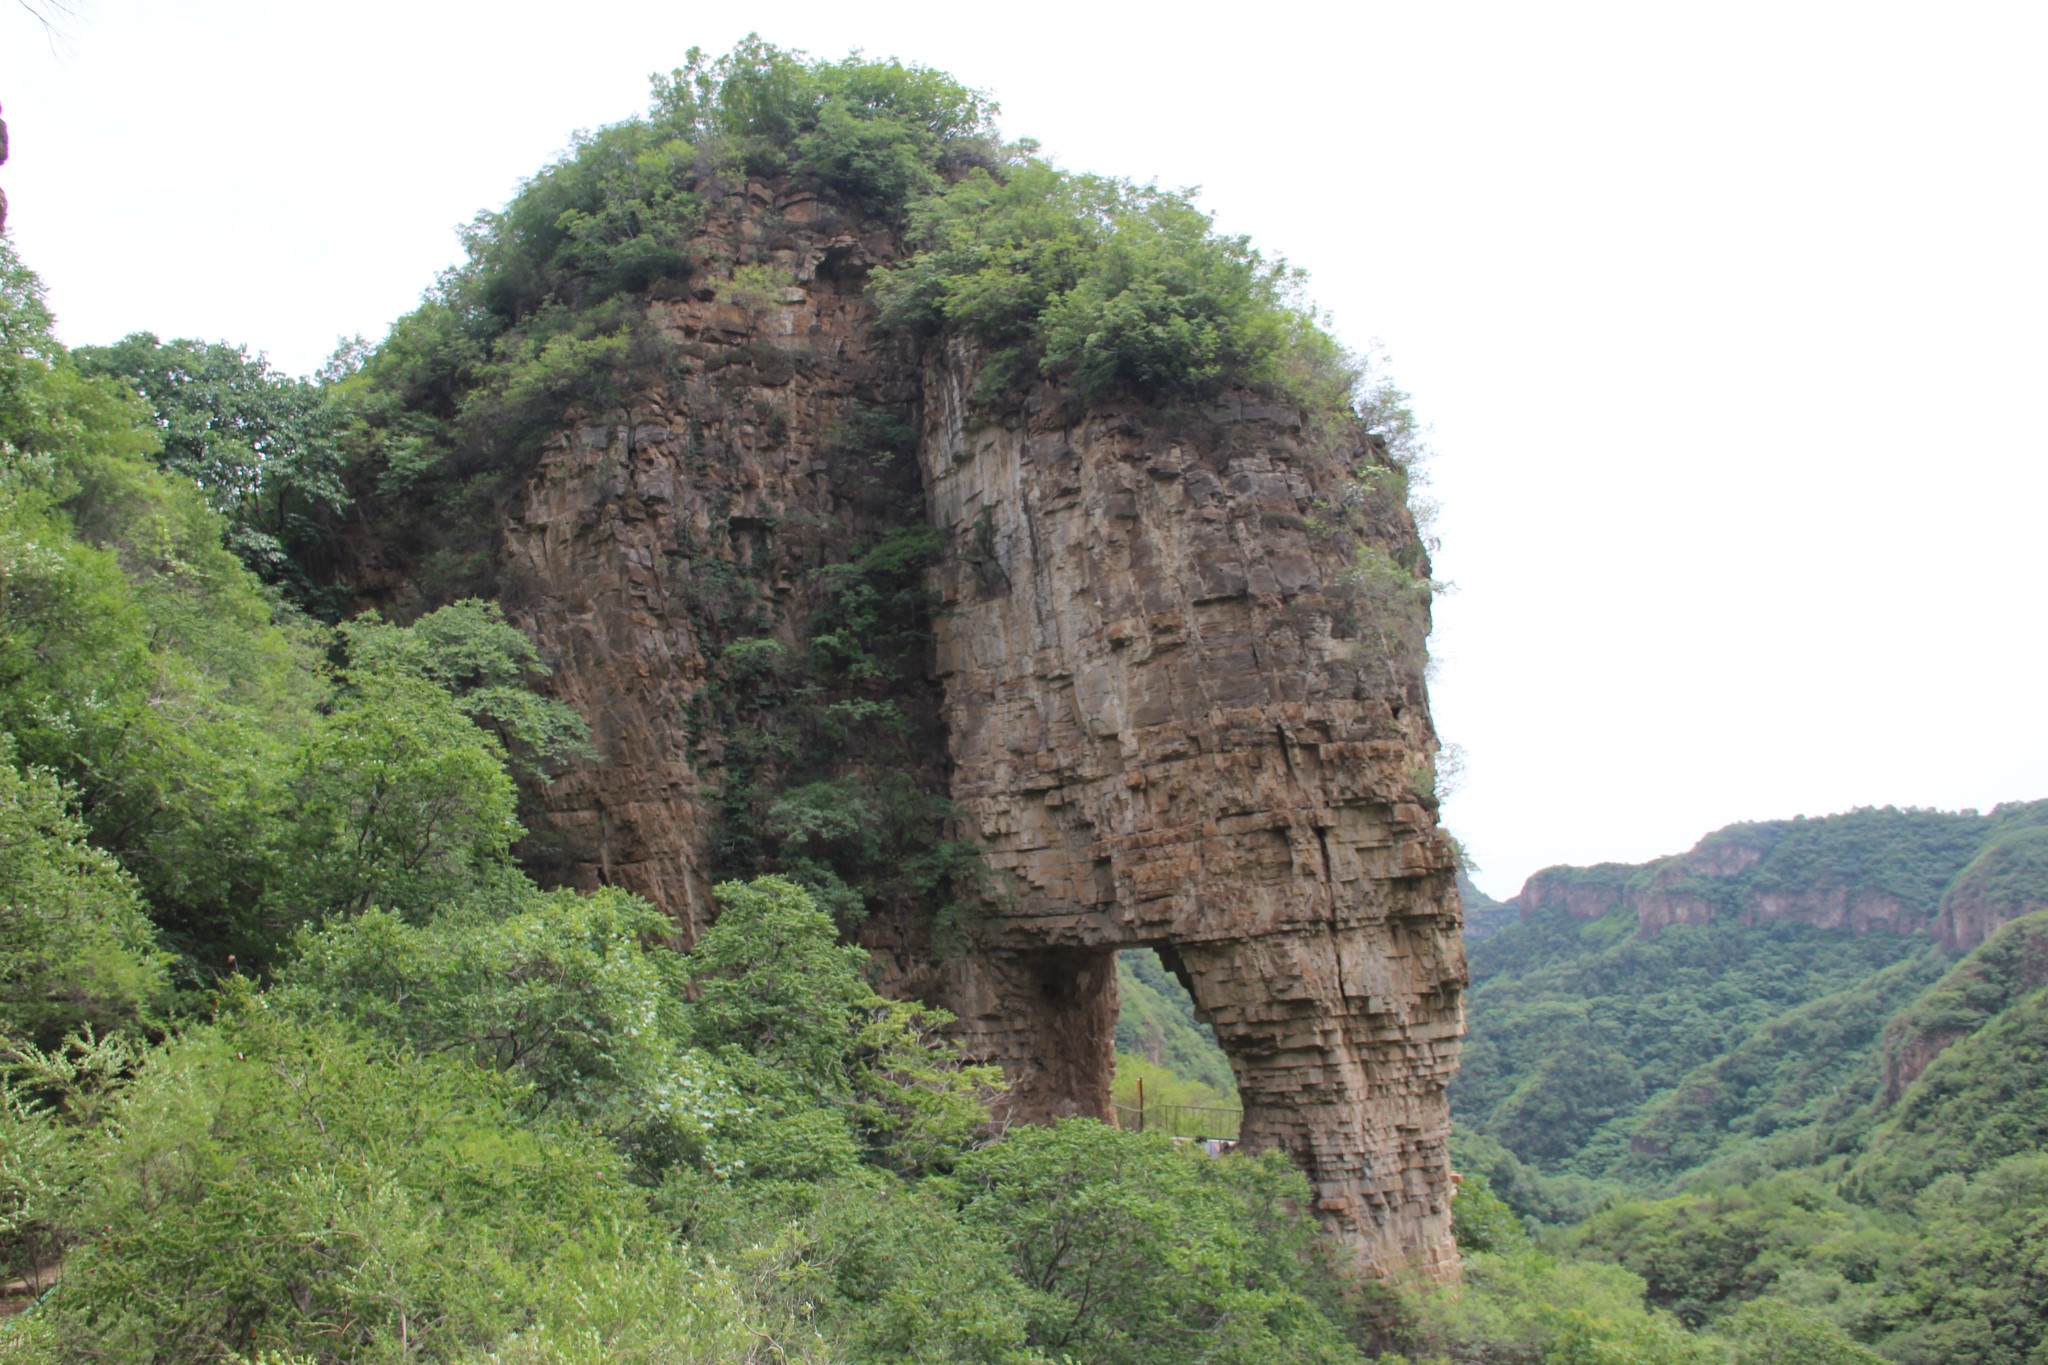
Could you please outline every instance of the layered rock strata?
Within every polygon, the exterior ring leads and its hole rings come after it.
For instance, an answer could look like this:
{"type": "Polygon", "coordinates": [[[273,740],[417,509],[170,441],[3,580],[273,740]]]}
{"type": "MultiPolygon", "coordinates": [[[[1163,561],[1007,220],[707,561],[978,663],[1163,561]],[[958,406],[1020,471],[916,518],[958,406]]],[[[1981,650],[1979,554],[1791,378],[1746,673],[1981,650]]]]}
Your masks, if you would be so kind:
{"type": "Polygon", "coordinates": [[[1559,866],[1532,873],[1512,902],[1524,916],[1543,910],[1561,910],[1575,919],[1596,920],[1620,909],[1634,916],[1642,932],[1653,935],[1673,925],[1706,925],[1725,915],[1748,928],[1783,921],[1862,935],[1876,933],[1906,936],[1927,932],[1929,917],[1883,887],[1821,880],[1789,890],[1749,886],[1746,877],[1768,855],[1768,847],[1728,837],[1728,830],[1708,835],[1689,852],[1646,865],[1600,864],[1585,868],[1559,866]]]}
{"type": "MultiPolygon", "coordinates": [[[[1019,980],[1110,1000],[1114,949],[1149,943],[1179,972],[1232,1061],[1246,1109],[1247,1142],[1287,1149],[1315,1182],[1322,1218],[1364,1252],[1371,1271],[1449,1267],[1445,1088],[1455,1064],[1464,973],[1452,852],[1416,788],[1435,745],[1416,658],[1393,655],[1368,621],[1339,539],[1318,527],[1365,448],[1333,448],[1292,411],[1235,400],[1168,423],[1147,409],[1081,405],[1051,389],[1034,395],[1021,422],[974,422],[974,355],[957,347],[927,363],[923,456],[933,519],[956,547],[939,572],[938,662],[954,764],[953,791],[1003,888],[1002,904],[951,990],[970,1034],[1015,1077],[1014,1110],[1022,1118],[1104,1110],[1113,1008],[1087,1010],[1090,1049],[1041,1012],[1013,1008],[1019,980]]],[[[1379,534],[1412,538],[1404,515],[1379,534]]]]}
{"type": "MultiPolygon", "coordinates": [[[[1107,1115],[1119,947],[1153,944],[1181,975],[1232,1061],[1246,1106],[1246,1144],[1286,1149],[1313,1182],[1317,1212],[1375,1274],[1453,1274],[1445,1089],[1455,1064],[1464,974],[1452,853],[1427,792],[1434,748],[1412,599],[1394,630],[1355,567],[1358,549],[1418,565],[1421,546],[1399,495],[1360,498],[1354,470],[1379,458],[1355,425],[1313,431],[1298,411],[1243,395],[1179,414],[1134,401],[1091,404],[1043,385],[1017,410],[977,410],[975,353],[880,339],[862,281],[899,250],[884,229],[843,221],[813,196],[753,183],[718,206],[701,240],[708,280],[738,259],[784,269],[791,284],[773,304],[735,308],[707,289],[650,305],[677,361],[621,407],[586,411],[552,442],[508,510],[498,552],[507,611],[543,645],[556,693],[590,719],[603,759],[562,776],[531,819],[560,881],[621,884],[655,899],[691,937],[712,916],[726,737],[704,724],[702,700],[721,648],[742,634],[795,635],[818,592],[816,573],[907,514],[941,530],[933,668],[898,701],[932,735],[929,780],[950,795],[992,875],[963,944],[940,952],[929,925],[879,913],[857,930],[892,986],[951,1008],[970,1053],[1001,1062],[1012,1082],[1006,1118],[1107,1115]],[[909,481],[881,489],[834,441],[858,407],[902,413],[921,434],[909,481]]],[[[398,592],[399,567],[364,550],[357,577],[398,592]]]]}

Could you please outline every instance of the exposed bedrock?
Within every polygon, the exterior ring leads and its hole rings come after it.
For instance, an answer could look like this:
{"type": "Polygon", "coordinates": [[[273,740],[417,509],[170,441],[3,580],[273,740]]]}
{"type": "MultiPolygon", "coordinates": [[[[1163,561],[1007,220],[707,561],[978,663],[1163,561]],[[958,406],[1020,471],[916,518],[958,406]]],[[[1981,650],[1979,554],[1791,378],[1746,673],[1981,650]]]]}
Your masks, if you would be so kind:
{"type": "MultiPolygon", "coordinates": [[[[1107,1114],[1119,946],[1157,944],[1179,967],[1237,1070],[1250,1146],[1285,1148],[1313,1181],[1317,1212],[1372,1274],[1454,1274],[1446,1139],[1465,976],[1451,851],[1427,794],[1434,747],[1415,621],[1391,630],[1353,566],[1361,543],[1420,563],[1416,531],[1397,494],[1360,498],[1353,471],[1374,454],[1356,426],[1311,432],[1295,410],[1239,397],[1177,415],[1137,402],[1092,404],[1043,385],[1018,413],[972,414],[973,352],[930,354],[877,337],[862,278],[897,249],[885,232],[835,219],[815,198],[756,183],[718,207],[702,239],[708,279],[730,259],[772,262],[792,280],[777,301],[747,311],[700,291],[652,305],[677,359],[666,378],[614,409],[585,411],[553,441],[508,510],[498,551],[507,610],[539,640],[555,672],[550,687],[590,719],[603,760],[563,775],[531,814],[544,874],[575,884],[618,883],[656,899],[692,937],[712,913],[728,742],[700,703],[727,643],[767,633],[797,644],[824,565],[845,560],[889,525],[928,516],[948,540],[930,583],[940,600],[931,674],[898,700],[929,740],[929,785],[947,791],[992,871],[987,902],[960,945],[941,952],[928,925],[879,912],[858,930],[889,984],[950,1007],[969,1050],[1005,1066],[1012,1120],[1107,1114]],[[833,435],[859,408],[898,412],[922,438],[902,487],[875,489],[869,465],[836,449],[833,435]]],[[[386,554],[387,601],[399,590],[395,551],[386,554]]]]}
{"type": "MultiPolygon", "coordinates": [[[[1022,421],[975,424],[968,413],[974,355],[958,347],[927,363],[923,455],[932,516],[955,548],[938,573],[937,654],[958,804],[999,877],[999,907],[948,989],[970,1035],[1013,1076],[1016,1118],[1100,1111],[1108,1070],[1047,1062],[1079,1039],[1068,1010],[1015,1009],[1020,979],[1046,997],[1069,962],[1083,993],[1113,999],[1107,949],[1140,943],[1168,947],[1237,1071],[1250,1146],[1286,1148],[1315,1183],[1318,1213],[1379,1272],[1451,1269],[1445,1088],[1455,1065],[1464,973],[1452,852],[1416,785],[1435,747],[1417,658],[1392,653],[1354,585],[1347,551],[1318,518],[1342,498],[1349,468],[1369,453],[1303,429],[1297,413],[1234,400],[1169,422],[1151,411],[1039,393],[1022,421]]],[[[1414,538],[1404,513],[1375,531],[1393,543],[1414,538]]],[[[1113,1022],[1113,1004],[1077,1014],[1113,1022]]]]}

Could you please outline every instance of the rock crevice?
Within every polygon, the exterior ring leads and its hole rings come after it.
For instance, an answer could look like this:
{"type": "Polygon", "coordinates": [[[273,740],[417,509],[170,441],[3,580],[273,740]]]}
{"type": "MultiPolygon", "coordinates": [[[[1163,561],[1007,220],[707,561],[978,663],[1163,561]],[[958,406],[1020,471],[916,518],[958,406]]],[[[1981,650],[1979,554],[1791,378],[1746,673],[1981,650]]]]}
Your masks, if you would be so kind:
{"type": "Polygon", "coordinates": [[[708,279],[724,254],[785,269],[792,284],[772,306],[750,311],[721,302],[712,288],[649,305],[677,360],[623,410],[573,416],[547,447],[506,514],[499,549],[507,610],[544,646],[555,692],[589,718],[604,757],[557,780],[530,817],[547,871],[570,884],[616,883],[650,896],[692,937],[712,915],[729,741],[703,719],[706,690],[734,639],[798,639],[821,591],[818,573],[908,515],[939,531],[930,669],[897,699],[910,725],[934,736],[926,780],[952,798],[955,834],[976,844],[988,872],[975,921],[943,951],[934,927],[883,907],[854,929],[894,988],[951,1008],[968,1050],[1005,1067],[1010,1120],[1108,1114],[1118,947],[1166,947],[1237,1071],[1250,1147],[1286,1149],[1312,1180],[1318,1213],[1372,1274],[1453,1274],[1445,1087],[1455,1066],[1464,976],[1452,847],[1439,830],[1428,781],[1435,751],[1416,632],[1385,629],[1355,567],[1360,547],[1419,563],[1422,546],[1399,497],[1360,500],[1355,472],[1380,456],[1355,421],[1318,427],[1293,408],[1247,393],[1176,411],[1133,397],[1091,402],[1048,382],[996,410],[976,407],[980,356],[962,344],[917,345],[880,336],[860,278],[901,251],[885,228],[845,221],[815,198],[756,182],[717,206],[702,238],[708,279]],[[902,414],[915,438],[914,468],[881,490],[835,436],[861,410],[902,414]]]}

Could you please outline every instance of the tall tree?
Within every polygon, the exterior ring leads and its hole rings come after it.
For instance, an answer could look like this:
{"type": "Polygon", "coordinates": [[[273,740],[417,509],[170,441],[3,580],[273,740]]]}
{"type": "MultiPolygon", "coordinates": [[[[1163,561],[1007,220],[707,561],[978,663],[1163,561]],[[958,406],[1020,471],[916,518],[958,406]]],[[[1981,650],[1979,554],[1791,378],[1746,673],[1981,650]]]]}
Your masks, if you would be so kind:
{"type": "Polygon", "coordinates": [[[169,472],[191,479],[228,523],[227,543],[251,570],[304,602],[311,592],[298,555],[325,536],[329,519],[346,505],[337,411],[320,385],[278,372],[261,353],[251,355],[245,346],[182,339],[165,342],[139,331],[110,346],[78,348],[72,355],[82,371],[124,379],[140,393],[155,414],[161,437],[160,464],[169,472]]]}

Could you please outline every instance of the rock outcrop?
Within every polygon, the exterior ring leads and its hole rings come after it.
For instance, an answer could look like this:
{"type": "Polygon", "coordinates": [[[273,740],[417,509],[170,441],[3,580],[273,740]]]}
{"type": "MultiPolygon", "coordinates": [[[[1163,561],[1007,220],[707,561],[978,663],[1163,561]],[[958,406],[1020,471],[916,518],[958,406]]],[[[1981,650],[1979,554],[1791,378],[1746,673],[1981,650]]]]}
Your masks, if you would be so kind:
{"type": "Polygon", "coordinates": [[[2048,907],[2048,802],[2003,805],[1993,813],[2001,826],[1946,890],[1934,928],[1936,939],[1953,952],[1967,952],[1990,939],[2003,925],[2048,907]]]}
{"type": "MultiPolygon", "coordinates": [[[[1107,1114],[1119,947],[1153,945],[1186,983],[1236,1069],[1249,1147],[1286,1149],[1311,1178],[1323,1222],[1357,1250],[1365,1272],[1453,1275],[1446,1087],[1456,1063],[1464,974],[1453,854],[1428,793],[1436,745],[1421,676],[1420,631],[1356,581],[1357,548],[1421,559],[1415,528],[1398,498],[1357,499],[1353,471],[1377,453],[1355,423],[1319,430],[1294,409],[1245,392],[1177,413],[1130,398],[1090,404],[1049,383],[998,409],[976,407],[977,353],[879,337],[862,282],[899,250],[885,229],[844,219],[815,197],[756,182],[717,205],[700,240],[706,280],[738,260],[770,263],[791,281],[774,303],[726,304],[709,288],[649,305],[676,359],[624,402],[584,410],[555,437],[510,503],[495,553],[507,611],[542,644],[556,693],[590,719],[603,759],[562,776],[530,815],[543,868],[567,883],[623,885],[655,899],[690,936],[711,917],[729,736],[706,720],[705,697],[723,650],[744,636],[789,641],[822,592],[817,570],[906,518],[938,528],[931,666],[895,699],[913,732],[930,736],[921,780],[947,795],[989,870],[977,917],[943,950],[931,924],[879,912],[856,929],[893,987],[949,1007],[970,1052],[1004,1065],[1012,1120],[1107,1114]],[[900,414],[916,442],[905,469],[879,474],[837,436],[861,411],[900,414]]],[[[402,597],[408,571],[395,550],[362,540],[351,577],[402,597]]]]}
{"type": "MultiPolygon", "coordinates": [[[[927,363],[922,451],[933,520],[956,548],[939,569],[938,657],[957,798],[1007,893],[976,954],[959,965],[950,994],[971,1032],[1015,1079],[1018,1117],[1104,1110],[1109,1084],[1108,1043],[1014,1004],[1017,994],[1094,997],[1078,1016],[1091,1031],[1113,1027],[1113,950],[1155,944],[1187,985],[1235,1066],[1251,1145],[1287,1148],[1316,1182],[1319,1211],[1383,1272],[1409,1265],[1448,1270],[1444,1090],[1454,1069],[1464,973],[1452,852],[1413,784],[1435,746],[1416,657],[1389,656],[1345,578],[1347,564],[1313,520],[1364,450],[1327,449],[1294,412],[1236,399],[1164,425],[1151,411],[1112,404],[1085,407],[1050,389],[1033,395],[1024,422],[975,424],[966,404],[976,378],[972,354],[955,348],[927,363]]],[[[1412,537],[1412,526],[1390,523],[1379,534],[1412,537]]]]}
{"type": "Polygon", "coordinates": [[[1513,902],[1523,915],[1554,910],[1591,921],[1619,911],[1635,918],[1642,932],[1653,935],[1673,925],[1703,925],[1723,918],[1751,927],[1786,921],[1855,934],[1932,935],[1954,950],[1965,951],[2028,906],[2008,891],[2006,904],[1984,905],[1965,869],[1999,816],[1884,808],[1811,819],[1733,825],[1707,835],[1688,852],[1639,865],[1605,863],[1587,867],[1554,866],[1531,875],[1513,902]]]}
{"type": "Polygon", "coordinates": [[[2001,924],[1912,1005],[1889,1021],[1882,1042],[1884,1104],[1894,1104],[1941,1053],[2048,983],[2048,911],[2036,911],[2001,924]]]}

